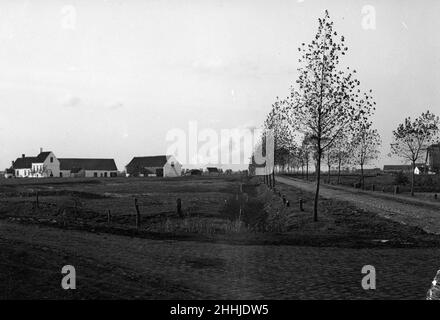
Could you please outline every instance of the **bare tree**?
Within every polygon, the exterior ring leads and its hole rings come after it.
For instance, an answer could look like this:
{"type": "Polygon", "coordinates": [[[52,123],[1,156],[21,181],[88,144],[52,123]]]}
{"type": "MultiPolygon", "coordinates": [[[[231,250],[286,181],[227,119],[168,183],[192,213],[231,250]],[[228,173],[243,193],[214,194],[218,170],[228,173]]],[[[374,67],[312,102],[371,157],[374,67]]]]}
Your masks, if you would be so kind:
{"type": "Polygon", "coordinates": [[[381,139],[379,134],[376,129],[372,129],[370,123],[362,123],[359,127],[353,138],[351,152],[354,164],[359,165],[361,169],[361,186],[363,190],[365,187],[365,183],[364,166],[368,164],[373,160],[377,159],[380,153],[379,148],[381,144],[381,139]]]}
{"type": "Polygon", "coordinates": [[[414,182],[415,178],[414,174],[416,163],[422,152],[430,145],[435,142],[438,137],[439,127],[439,117],[427,111],[417,118],[412,121],[410,117],[404,119],[404,123],[398,125],[397,129],[393,131],[393,141],[391,144],[391,153],[398,156],[411,163],[412,167],[411,182],[411,195],[414,196],[414,182]]]}
{"type": "Polygon", "coordinates": [[[357,71],[348,69],[343,72],[339,66],[340,56],[345,55],[348,49],[343,36],[337,39],[337,34],[333,29],[333,23],[330,18],[327,10],[324,17],[319,20],[318,30],[313,41],[307,45],[303,43],[299,50],[301,54],[300,62],[299,75],[296,86],[292,86],[289,102],[291,107],[290,116],[294,118],[299,130],[308,135],[314,147],[316,154],[316,189],[314,201],[314,221],[318,221],[318,205],[321,171],[321,162],[323,153],[331,146],[340,133],[350,130],[354,124],[369,115],[373,103],[371,97],[366,93],[362,95],[358,87],[361,83],[353,76],[357,71]]]}

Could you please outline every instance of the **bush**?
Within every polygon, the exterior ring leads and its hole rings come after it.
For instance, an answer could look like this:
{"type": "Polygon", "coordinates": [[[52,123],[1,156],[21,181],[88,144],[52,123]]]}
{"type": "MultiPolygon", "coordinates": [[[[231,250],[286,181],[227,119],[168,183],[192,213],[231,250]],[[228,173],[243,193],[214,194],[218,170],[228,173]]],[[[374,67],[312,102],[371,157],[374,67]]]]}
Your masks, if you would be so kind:
{"type": "Polygon", "coordinates": [[[397,173],[394,179],[394,184],[399,185],[405,185],[409,183],[409,180],[407,176],[402,172],[398,172],[400,173],[397,173]]]}

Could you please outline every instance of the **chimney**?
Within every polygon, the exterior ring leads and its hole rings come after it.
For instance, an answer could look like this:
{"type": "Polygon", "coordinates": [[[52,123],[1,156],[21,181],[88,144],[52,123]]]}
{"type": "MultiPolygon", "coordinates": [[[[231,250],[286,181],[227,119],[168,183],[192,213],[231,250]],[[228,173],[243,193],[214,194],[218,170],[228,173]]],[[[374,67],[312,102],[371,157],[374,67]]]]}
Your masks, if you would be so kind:
{"type": "Polygon", "coordinates": [[[13,167],[15,162],[13,160],[12,163],[12,167],[13,167]]]}
{"type": "Polygon", "coordinates": [[[43,148],[41,146],[40,148],[40,153],[44,152],[43,151],[43,148]]]}
{"type": "Polygon", "coordinates": [[[25,154],[22,154],[22,158],[25,158],[25,154]]]}

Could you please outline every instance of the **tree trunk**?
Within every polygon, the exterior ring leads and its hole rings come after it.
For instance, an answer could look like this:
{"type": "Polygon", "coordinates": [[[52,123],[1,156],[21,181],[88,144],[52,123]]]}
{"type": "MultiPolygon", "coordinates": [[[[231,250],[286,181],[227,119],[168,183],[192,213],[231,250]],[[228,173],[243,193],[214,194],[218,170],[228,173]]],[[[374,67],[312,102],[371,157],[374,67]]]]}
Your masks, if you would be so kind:
{"type": "Polygon", "coordinates": [[[365,188],[364,173],[363,164],[361,164],[361,185],[363,191],[365,188]]]}
{"type": "Polygon", "coordinates": [[[331,180],[331,167],[332,166],[328,165],[328,184],[330,184],[331,180]]]}
{"type": "Polygon", "coordinates": [[[306,179],[308,182],[309,178],[309,164],[307,160],[306,167],[306,179]]]}
{"type": "Polygon", "coordinates": [[[341,166],[341,159],[339,159],[338,162],[338,173],[337,184],[340,184],[341,166]]]}
{"type": "Polygon", "coordinates": [[[411,182],[411,196],[414,196],[414,192],[415,178],[415,161],[413,161],[412,164],[411,182]]]}
{"type": "MultiPolygon", "coordinates": [[[[317,222],[318,220],[318,207],[319,191],[320,187],[321,169],[321,160],[322,152],[320,149],[318,152],[317,159],[316,178],[316,188],[314,200],[314,221],[317,222]]],[[[317,147],[320,148],[320,147],[321,146],[317,147]]]]}
{"type": "Polygon", "coordinates": [[[272,185],[274,189],[275,187],[275,173],[273,170],[272,173],[273,185],[272,185]]]}

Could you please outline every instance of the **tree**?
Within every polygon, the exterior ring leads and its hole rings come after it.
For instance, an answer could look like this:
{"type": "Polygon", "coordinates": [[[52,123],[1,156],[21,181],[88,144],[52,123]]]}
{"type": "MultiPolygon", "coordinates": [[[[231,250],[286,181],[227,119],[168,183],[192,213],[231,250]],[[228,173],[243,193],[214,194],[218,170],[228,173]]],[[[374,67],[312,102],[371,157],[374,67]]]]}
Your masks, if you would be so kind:
{"type": "Polygon", "coordinates": [[[338,173],[337,178],[337,183],[340,184],[341,170],[342,166],[350,163],[351,156],[351,152],[350,143],[347,143],[352,139],[345,134],[341,134],[335,141],[332,147],[332,154],[335,162],[337,166],[338,173]]]}
{"type": "Polygon", "coordinates": [[[420,116],[412,121],[410,117],[404,119],[404,123],[398,125],[397,129],[393,131],[393,141],[391,144],[391,153],[400,157],[412,164],[411,185],[411,196],[414,196],[415,165],[421,154],[429,146],[437,141],[439,129],[439,117],[434,115],[428,110],[420,116]]]}
{"type": "MultiPolygon", "coordinates": [[[[266,130],[271,130],[273,134],[274,142],[274,165],[279,167],[284,168],[288,162],[290,153],[296,148],[294,137],[294,132],[287,119],[285,115],[285,105],[284,101],[280,101],[277,96],[276,102],[272,104],[272,108],[265,121],[264,126],[266,130]]],[[[271,172],[272,177],[273,181],[272,180],[273,185],[275,184],[274,177],[274,172],[271,172]]]]}
{"type": "Polygon", "coordinates": [[[304,137],[301,144],[302,156],[303,157],[306,169],[306,180],[310,179],[309,178],[309,170],[310,158],[313,151],[313,146],[311,140],[309,136],[304,136],[304,137]]]}
{"type": "Polygon", "coordinates": [[[359,88],[360,82],[353,75],[357,72],[348,68],[344,72],[339,65],[341,55],[345,55],[348,50],[343,36],[337,39],[337,33],[333,29],[333,23],[330,18],[327,10],[324,17],[320,19],[317,33],[314,40],[308,45],[303,44],[299,49],[301,53],[299,75],[296,85],[292,86],[289,100],[290,110],[290,116],[294,118],[299,131],[308,135],[314,147],[316,155],[316,189],[314,201],[314,221],[318,221],[318,205],[321,171],[321,161],[323,153],[333,144],[335,139],[343,132],[350,131],[355,124],[368,116],[374,104],[370,95],[366,93],[362,94],[359,88]]]}
{"type": "Polygon", "coordinates": [[[353,138],[351,152],[351,154],[355,164],[359,165],[361,169],[361,186],[363,190],[365,187],[365,183],[364,166],[368,164],[371,161],[377,159],[380,153],[379,148],[381,144],[381,139],[379,134],[376,129],[372,129],[370,123],[361,123],[358,129],[353,138]]]}
{"type": "Polygon", "coordinates": [[[326,154],[326,161],[328,169],[328,173],[327,171],[328,176],[327,183],[329,183],[330,185],[331,179],[331,167],[334,163],[334,157],[335,159],[334,151],[332,148],[328,148],[326,154]]]}

